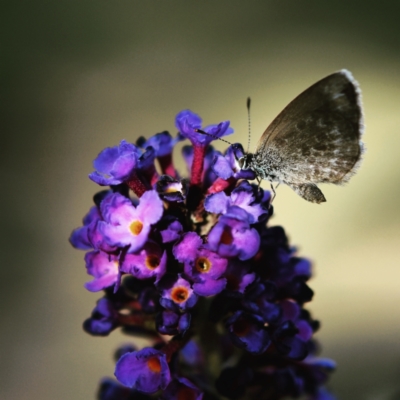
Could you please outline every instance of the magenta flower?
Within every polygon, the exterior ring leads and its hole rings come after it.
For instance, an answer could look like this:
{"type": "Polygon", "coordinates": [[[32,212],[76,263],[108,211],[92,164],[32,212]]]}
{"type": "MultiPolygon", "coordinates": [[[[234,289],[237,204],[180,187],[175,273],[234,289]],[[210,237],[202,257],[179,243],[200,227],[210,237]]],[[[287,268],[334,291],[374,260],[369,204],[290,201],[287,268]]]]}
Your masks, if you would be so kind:
{"type": "Polygon", "coordinates": [[[161,295],[160,304],[167,309],[172,310],[177,312],[182,310],[186,310],[192,308],[196,304],[198,297],[194,292],[192,288],[190,283],[179,274],[174,280],[169,278],[160,283],[161,295]]]}
{"type": "Polygon", "coordinates": [[[223,214],[227,213],[229,207],[233,206],[237,206],[248,213],[248,219],[251,224],[258,222],[261,216],[268,216],[268,203],[260,201],[259,197],[263,198],[263,196],[259,196],[257,186],[251,185],[246,181],[241,181],[237,187],[232,192],[230,196],[227,195],[223,192],[212,194],[206,198],[205,205],[206,210],[212,213],[223,214]]]}
{"type": "Polygon", "coordinates": [[[110,246],[128,247],[128,252],[131,253],[135,252],[142,248],[146,242],[152,225],[159,221],[163,213],[163,204],[159,197],[155,191],[148,191],[143,194],[137,207],[132,204],[130,200],[117,193],[113,194],[106,205],[101,204],[102,213],[105,220],[99,223],[99,229],[110,246]]]}
{"type": "Polygon", "coordinates": [[[109,253],[114,253],[118,251],[118,245],[110,245],[106,239],[102,231],[101,230],[101,226],[103,222],[102,218],[97,220],[93,221],[87,226],[87,236],[93,248],[99,250],[109,253]]]}
{"type": "Polygon", "coordinates": [[[125,255],[121,267],[121,271],[130,274],[139,279],[147,279],[155,277],[157,283],[166,272],[167,256],[165,251],[162,251],[161,247],[155,242],[148,241],[141,250],[135,253],[129,253],[125,255]]]}
{"type": "Polygon", "coordinates": [[[227,259],[223,258],[214,252],[210,251],[197,234],[193,232],[188,232],[178,244],[174,246],[173,252],[176,259],[184,264],[184,270],[186,275],[194,282],[193,289],[196,294],[203,296],[209,296],[214,295],[222,291],[226,285],[226,280],[223,276],[227,266],[227,259]]]}
{"type": "Polygon", "coordinates": [[[154,393],[161,389],[165,389],[169,383],[171,379],[169,367],[166,358],[165,354],[152,348],[145,348],[141,350],[124,354],[119,360],[116,365],[115,374],[116,378],[124,385],[145,393],[154,393]]]}
{"type": "Polygon", "coordinates": [[[118,257],[114,255],[110,255],[104,252],[100,251],[93,251],[86,253],[85,258],[86,266],[88,274],[93,276],[94,278],[92,281],[85,284],[85,288],[90,291],[95,292],[104,289],[113,285],[118,282],[119,270],[119,264],[118,257]]]}

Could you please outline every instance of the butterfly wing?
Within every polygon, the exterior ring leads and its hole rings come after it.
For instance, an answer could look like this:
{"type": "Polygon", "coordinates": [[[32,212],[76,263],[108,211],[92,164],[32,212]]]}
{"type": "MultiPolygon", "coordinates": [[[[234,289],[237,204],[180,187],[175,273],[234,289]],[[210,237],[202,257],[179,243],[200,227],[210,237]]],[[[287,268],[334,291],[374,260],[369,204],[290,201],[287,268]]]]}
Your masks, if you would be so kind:
{"type": "Polygon", "coordinates": [[[349,71],[341,70],[317,82],[294,99],[275,119],[267,128],[260,139],[256,149],[255,156],[260,166],[265,169],[265,175],[274,177],[278,180],[290,184],[314,183],[327,182],[339,184],[347,181],[355,171],[361,159],[363,145],[360,139],[363,131],[363,118],[359,87],[349,71]]]}

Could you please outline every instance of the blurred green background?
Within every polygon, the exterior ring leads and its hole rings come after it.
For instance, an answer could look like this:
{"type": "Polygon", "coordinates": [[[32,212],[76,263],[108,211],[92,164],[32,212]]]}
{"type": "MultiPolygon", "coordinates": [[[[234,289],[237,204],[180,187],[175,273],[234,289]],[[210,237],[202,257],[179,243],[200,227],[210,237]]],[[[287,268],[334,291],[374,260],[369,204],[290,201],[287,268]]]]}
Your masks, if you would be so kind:
{"type": "Polygon", "coordinates": [[[362,87],[366,118],[366,156],[360,171],[346,187],[321,187],[329,202],[319,206],[307,203],[286,187],[279,187],[272,224],[282,224],[301,254],[315,260],[315,276],[310,284],[316,294],[310,308],[323,325],[318,335],[323,347],[323,355],[338,360],[338,369],[329,385],[341,400],[400,399],[399,283],[400,219],[399,205],[400,185],[400,1],[287,1],[181,1],[25,0],[2,2],[1,23],[1,78],[2,112],[1,170],[2,187],[1,261],[0,398],[7,400],[93,399],[99,377],[113,375],[112,349],[128,339],[115,332],[108,338],[91,338],[80,329],[99,296],[85,291],[82,284],[87,280],[82,253],[72,249],[67,240],[72,229],[79,226],[98,187],[87,179],[92,160],[102,148],[167,129],[174,133],[174,117],[179,110],[190,107],[209,123],[230,119],[236,132],[231,140],[247,143],[246,96],[252,96],[252,144],[287,103],[308,86],[342,67],[351,70],[362,87]]]}

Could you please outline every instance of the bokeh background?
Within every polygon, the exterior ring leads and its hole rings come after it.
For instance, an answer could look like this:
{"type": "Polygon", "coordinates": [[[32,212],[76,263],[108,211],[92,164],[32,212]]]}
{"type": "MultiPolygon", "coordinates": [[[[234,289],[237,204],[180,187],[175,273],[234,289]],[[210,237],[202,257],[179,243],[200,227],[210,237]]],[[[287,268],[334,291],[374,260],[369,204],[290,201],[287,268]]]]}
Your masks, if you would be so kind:
{"type": "Polygon", "coordinates": [[[71,230],[79,225],[98,187],[87,178],[93,159],[102,148],[167,129],[174,133],[174,117],[179,110],[190,107],[209,123],[230,119],[236,132],[232,140],[247,143],[246,96],[252,96],[252,145],[279,111],[300,92],[319,79],[343,67],[351,70],[362,87],[366,118],[366,156],[360,171],[346,187],[322,187],[329,202],[319,206],[305,202],[288,188],[279,187],[272,224],[282,224],[301,254],[315,260],[315,276],[310,283],[316,294],[309,308],[323,322],[318,337],[323,346],[323,355],[338,360],[338,370],[329,384],[340,400],[400,400],[400,289],[400,210],[400,42],[400,1],[265,0],[183,1],[23,0],[3,2],[1,16],[1,92],[2,96],[1,179],[1,253],[0,398],[6,400],[94,399],[98,378],[113,373],[112,353],[117,344],[128,340],[115,332],[108,338],[91,338],[80,329],[99,296],[85,291],[82,284],[87,280],[82,253],[72,249],[67,241],[71,230]]]}

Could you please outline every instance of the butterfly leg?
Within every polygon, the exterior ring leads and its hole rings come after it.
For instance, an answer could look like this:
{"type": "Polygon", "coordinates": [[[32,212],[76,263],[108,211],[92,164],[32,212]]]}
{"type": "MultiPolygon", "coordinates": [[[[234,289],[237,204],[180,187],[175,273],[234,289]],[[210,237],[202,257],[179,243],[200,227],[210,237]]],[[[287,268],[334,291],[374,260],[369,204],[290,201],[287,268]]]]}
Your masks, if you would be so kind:
{"type": "Polygon", "coordinates": [[[271,199],[270,203],[271,205],[276,196],[276,192],[274,188],[272,183],[270,183],[271,190],[273,194],[272,198],[271,199]]]}
{"type": "Polygon", "coordinates": [[[273,193],[273,195],[270,202],[271,205],[276,196],[276,189],[279,187],[280,183],[279,181],[278,184],[274,187],[276,188],[274,188],[272,183],[270,183],[271,190],[273,193]]]}

